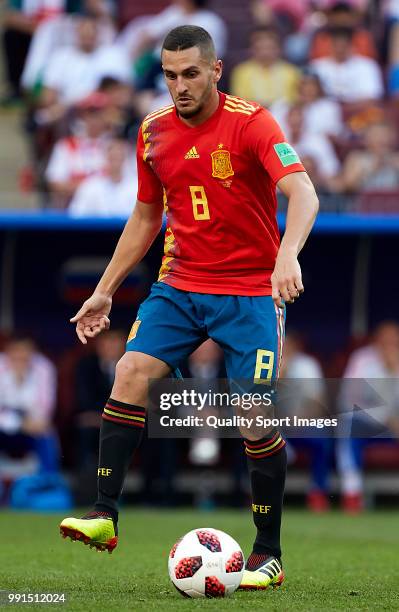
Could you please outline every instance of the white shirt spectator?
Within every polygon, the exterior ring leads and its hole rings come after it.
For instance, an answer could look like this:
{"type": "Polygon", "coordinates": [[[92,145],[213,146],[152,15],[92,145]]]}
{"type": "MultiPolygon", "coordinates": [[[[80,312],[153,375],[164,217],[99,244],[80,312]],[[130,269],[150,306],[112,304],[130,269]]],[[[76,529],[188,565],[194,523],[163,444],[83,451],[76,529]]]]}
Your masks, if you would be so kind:
{"type": "Polygon", "coordinates": [[[74,217],[90,216],[101,217],[108,217],[117,216],[126,217],[130,215],[135,205],[137,193],[137,176],[125,176],[120,182],[115,182],[106,176],[96,176],[84,180],[78,188],[67,211],[74,217]]]}
{"type": "Polygon", "coordinates": [[[374,60],[358,55],[353,55],[344,62],[337,62],[333,59],[329,57],[314,60],[311,64],[311,69],[316,72],[322,82],[323,88],[327,95],[343,102],[355,102],[368,99],[378,99],[382,97],[384,93],[384,89],[381,71],[378,65],[374,60]]]}
{"type": "Polygon", "coordinates": [[[65,0],[23,0],[21,9],[23,13],[32,16],[37,20],[41,20],[50,18],[63,12],[66,3],[65,0]]]}
{"type": "MultiPolygon", "coordinates": [[[[49,61],[55,54],[59,50],[65,47],[73,48],[76,43],[76,20],[74,15],[60,15],[57,17],[40,23],[35,32],[29,48],[29,50],[22,75],[22,83],[25,89],[33,88],[37,82],[41,79],[45,71],[49,61]]],[[[99,31],[98,40],[100,46],[107,47],[112,44],[115,38],[115,29],[108,20],[99,20],[99,31]]]]}
{"type": "Polygon", "coordinates": [[[341,406],[350,412],[355,404],[362,409],[362,413],[367,413],[370,417],[379,420],[382,424],[390,417],[399,413],[399,371],[393,372],[386,367],[378,351],[374,346],[370,345],[356,350],[351,356],[344,374],[345,380],[342,385],[341,406]]]}
{"type": "Polygon", "coordinates": [[[319,362],[313,357],[304,353],[296,353],[289,361],[284,376],[285,379],[295,379],[300,381],[299,388],[301,388],[307,399],[311,398],[317,400],[322,397],[324,390],[323,373],[319,362]]]}
{"type": "Polygon", "coordinates": [[[92,92],[96,90],[102,78],[108,75],[124,82],[131,82],[132,74],[129,58],[122,48],[116,45],[101,46],[91,53],[86,53],[75,47],[67,47],[56,50],[50,60],[44,72],[43,79],[43,85],[58,92],[60,102],[66,104],[72,104],[82,99],[92,92]]]}
{"type": "Polygon", "coordinates": [[[319,363],[315,358],[304,353],[296,353],[289,361],[285,374],[285,378],[306,379],[323,379],[323,373],[319,363]]]}
{"type": "Polygon", "coordinates": [[[107,137],[93,138],[72,136],[63,139],[56,143],[48,164],[45,175],[47,180],[51,183],[59,183],[66,182],[72,179],[83,179],[95,174],[100,174],[104,171],[106,160],[107,137]]]}
{"type": "MultiPolygon", "coordinates": [[[[227,32],[226,26],[223,20],[215,13],[209,10],[201,9],[189,15],[180,7],[173,4],[158,14],[144,20],[141,16],[139,24],[145,35],[149,36],[159,44],[161,43],[168,32],[174,28],[183,25],[190,25],[202,27],[207,30],[214,41],[218,56],[223,57],[226,50],[227,32]]],[[[138,39],[138,34],[136,24],[134,19],[125,29],[121,34],[118,41],[127,48],[128,52],[134,55],[135,45],[138,39]]],[[[157,49],[160,53],[161,46],[157,49]]]]}
{"type": "MultiPolygon", "coordinates": [[[[303,130],[300,140],[293,143],[293,146],[295,150],[301,158],[310,157],[314,162],[320,175],[324,178],[330,178],[336,176],[340,169],[340,164],[333,147],[329,140],[322,134],[311,133],[303,130]]],[[[288,141],[291,142],[288,132],[288,141]]]]}
{"type": "MultiPolygon", "coordinates": [[[[312,102],[307,104],[303,107],[304,123],[304,128],[307,133],[312,133],[321,134],[325,136],[339,136],[343,130],[342,111],[338,102],[327,98],[320,98],[312,102]]],[[[289,110],[289,104],[283,101],[278,101],[269,109],[285,133],[287,126],[287,114],[289,110]]]]}
{"type": "MultiPolygon", "coordinates": [[[[345,378],[393,378],[396,374],[387,369],[377,349],[373,346],[366,346],[353,352],[348,362],[348,364],[344,374],[345,378]]],[[[399,371],[397,371],[396,375],[399,379],[399,371]]]]}
{"type": "Polygon", "coordinates": [[[20,428],[23,418],[28,417],[32,420],[50,420],[55,407],[56,395],[56,371],[54,365],[43,355],[36,353],[32,358],[29,370],[22,381],[18,381],[13,370],[11,369],[7,358],[4,354],[0,354],[0,430],[9,434],[16,433],[20,428]]]}
{"type": "Polygon", "coordinates": [[[399,17],[399,0],[383,0],[383,10],[385,17],[389,18],[390,19],[398,19],[399,17]]]}

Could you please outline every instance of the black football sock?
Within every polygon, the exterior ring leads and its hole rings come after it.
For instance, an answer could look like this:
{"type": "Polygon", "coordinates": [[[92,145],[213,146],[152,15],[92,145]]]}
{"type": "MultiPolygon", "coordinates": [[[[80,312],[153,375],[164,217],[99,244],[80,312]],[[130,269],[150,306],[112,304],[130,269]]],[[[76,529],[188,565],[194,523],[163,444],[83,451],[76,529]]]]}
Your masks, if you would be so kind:
{"type": "Polygon", "coordinates": [[[266,553],[256,553],[252,552],[248,558],[246,562],[245,569],[252,571],[259,569],[269,559],[274,559],[276,555],[270,555],[266,553]]]}
{"type": "MultiPolygon", "coordinates": [[[[259,555],[265,555],[265,559],[270,555],[280,559],[281,555],[280,537],[281,519],[287,460],[285,442],[278,431],[273,431],[269,437],[253,442],[248,440],[244,441],[248,464],[252,493],[252,502],[253,520],[257,529],[257,533],[253,548],[253,555],[257,555],[257,564],[259,560],[259,555]]],[[[251,564],[249,559],[247,565],[248,569],[251,564]]]]}
{"type": "Polygon", "coordinates": [[[107,402],[103,412],[100,433],[99,464],[98,471],[98,495],[94,510],[101,512],[108,512],[116,524],[118,519],[118,502],[122,491],[124,480],[135,450],[139,446],[145,425],[145,411],[143,407],[127,404],[110,398],[107,402]]]}

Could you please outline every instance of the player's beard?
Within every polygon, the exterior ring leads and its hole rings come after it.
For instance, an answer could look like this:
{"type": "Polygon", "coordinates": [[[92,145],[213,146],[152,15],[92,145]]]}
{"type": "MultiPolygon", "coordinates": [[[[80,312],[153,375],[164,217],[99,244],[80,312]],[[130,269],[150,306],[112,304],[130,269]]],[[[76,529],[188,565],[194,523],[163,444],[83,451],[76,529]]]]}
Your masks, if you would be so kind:
{"type": "Polygon", "coordinates": [[[213,85],[212,79],[210,79],[205,90],[198,101],[197,105],[193,108],[185,110],[186,109],[180,110],[177,106],[175,101],[175,103],[178,113],[181,117],[185,119],[189,119],[196,116],[202,112],[208,101],[210,97],[213,85]]]}

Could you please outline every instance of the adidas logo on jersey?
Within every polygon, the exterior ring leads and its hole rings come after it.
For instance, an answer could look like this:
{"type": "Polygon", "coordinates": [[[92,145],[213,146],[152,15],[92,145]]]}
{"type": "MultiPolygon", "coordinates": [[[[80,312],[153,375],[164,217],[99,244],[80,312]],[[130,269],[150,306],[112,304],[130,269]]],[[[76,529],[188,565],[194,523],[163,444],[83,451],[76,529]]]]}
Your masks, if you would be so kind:
{"type": "Polygon", "coordinates": [[[200,156],[197,151],[195,146],[194,146],[187,152],[184,158],[187,159],[195,159],[200,158],[200,156]]]}

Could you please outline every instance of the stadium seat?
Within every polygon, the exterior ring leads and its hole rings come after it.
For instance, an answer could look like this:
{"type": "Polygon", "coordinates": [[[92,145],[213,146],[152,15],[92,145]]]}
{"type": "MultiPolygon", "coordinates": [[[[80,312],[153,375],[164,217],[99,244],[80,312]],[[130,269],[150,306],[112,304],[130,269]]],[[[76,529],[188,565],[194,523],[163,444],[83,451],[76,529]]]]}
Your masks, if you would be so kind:
{"type": "Polygon", "coordinates": [[[373,190],[360,194],[357,198],[355,207],[358,212],[370,214],[399,214],[399,190],[394,190],[390,191],[386,190],[373,190]]]}

